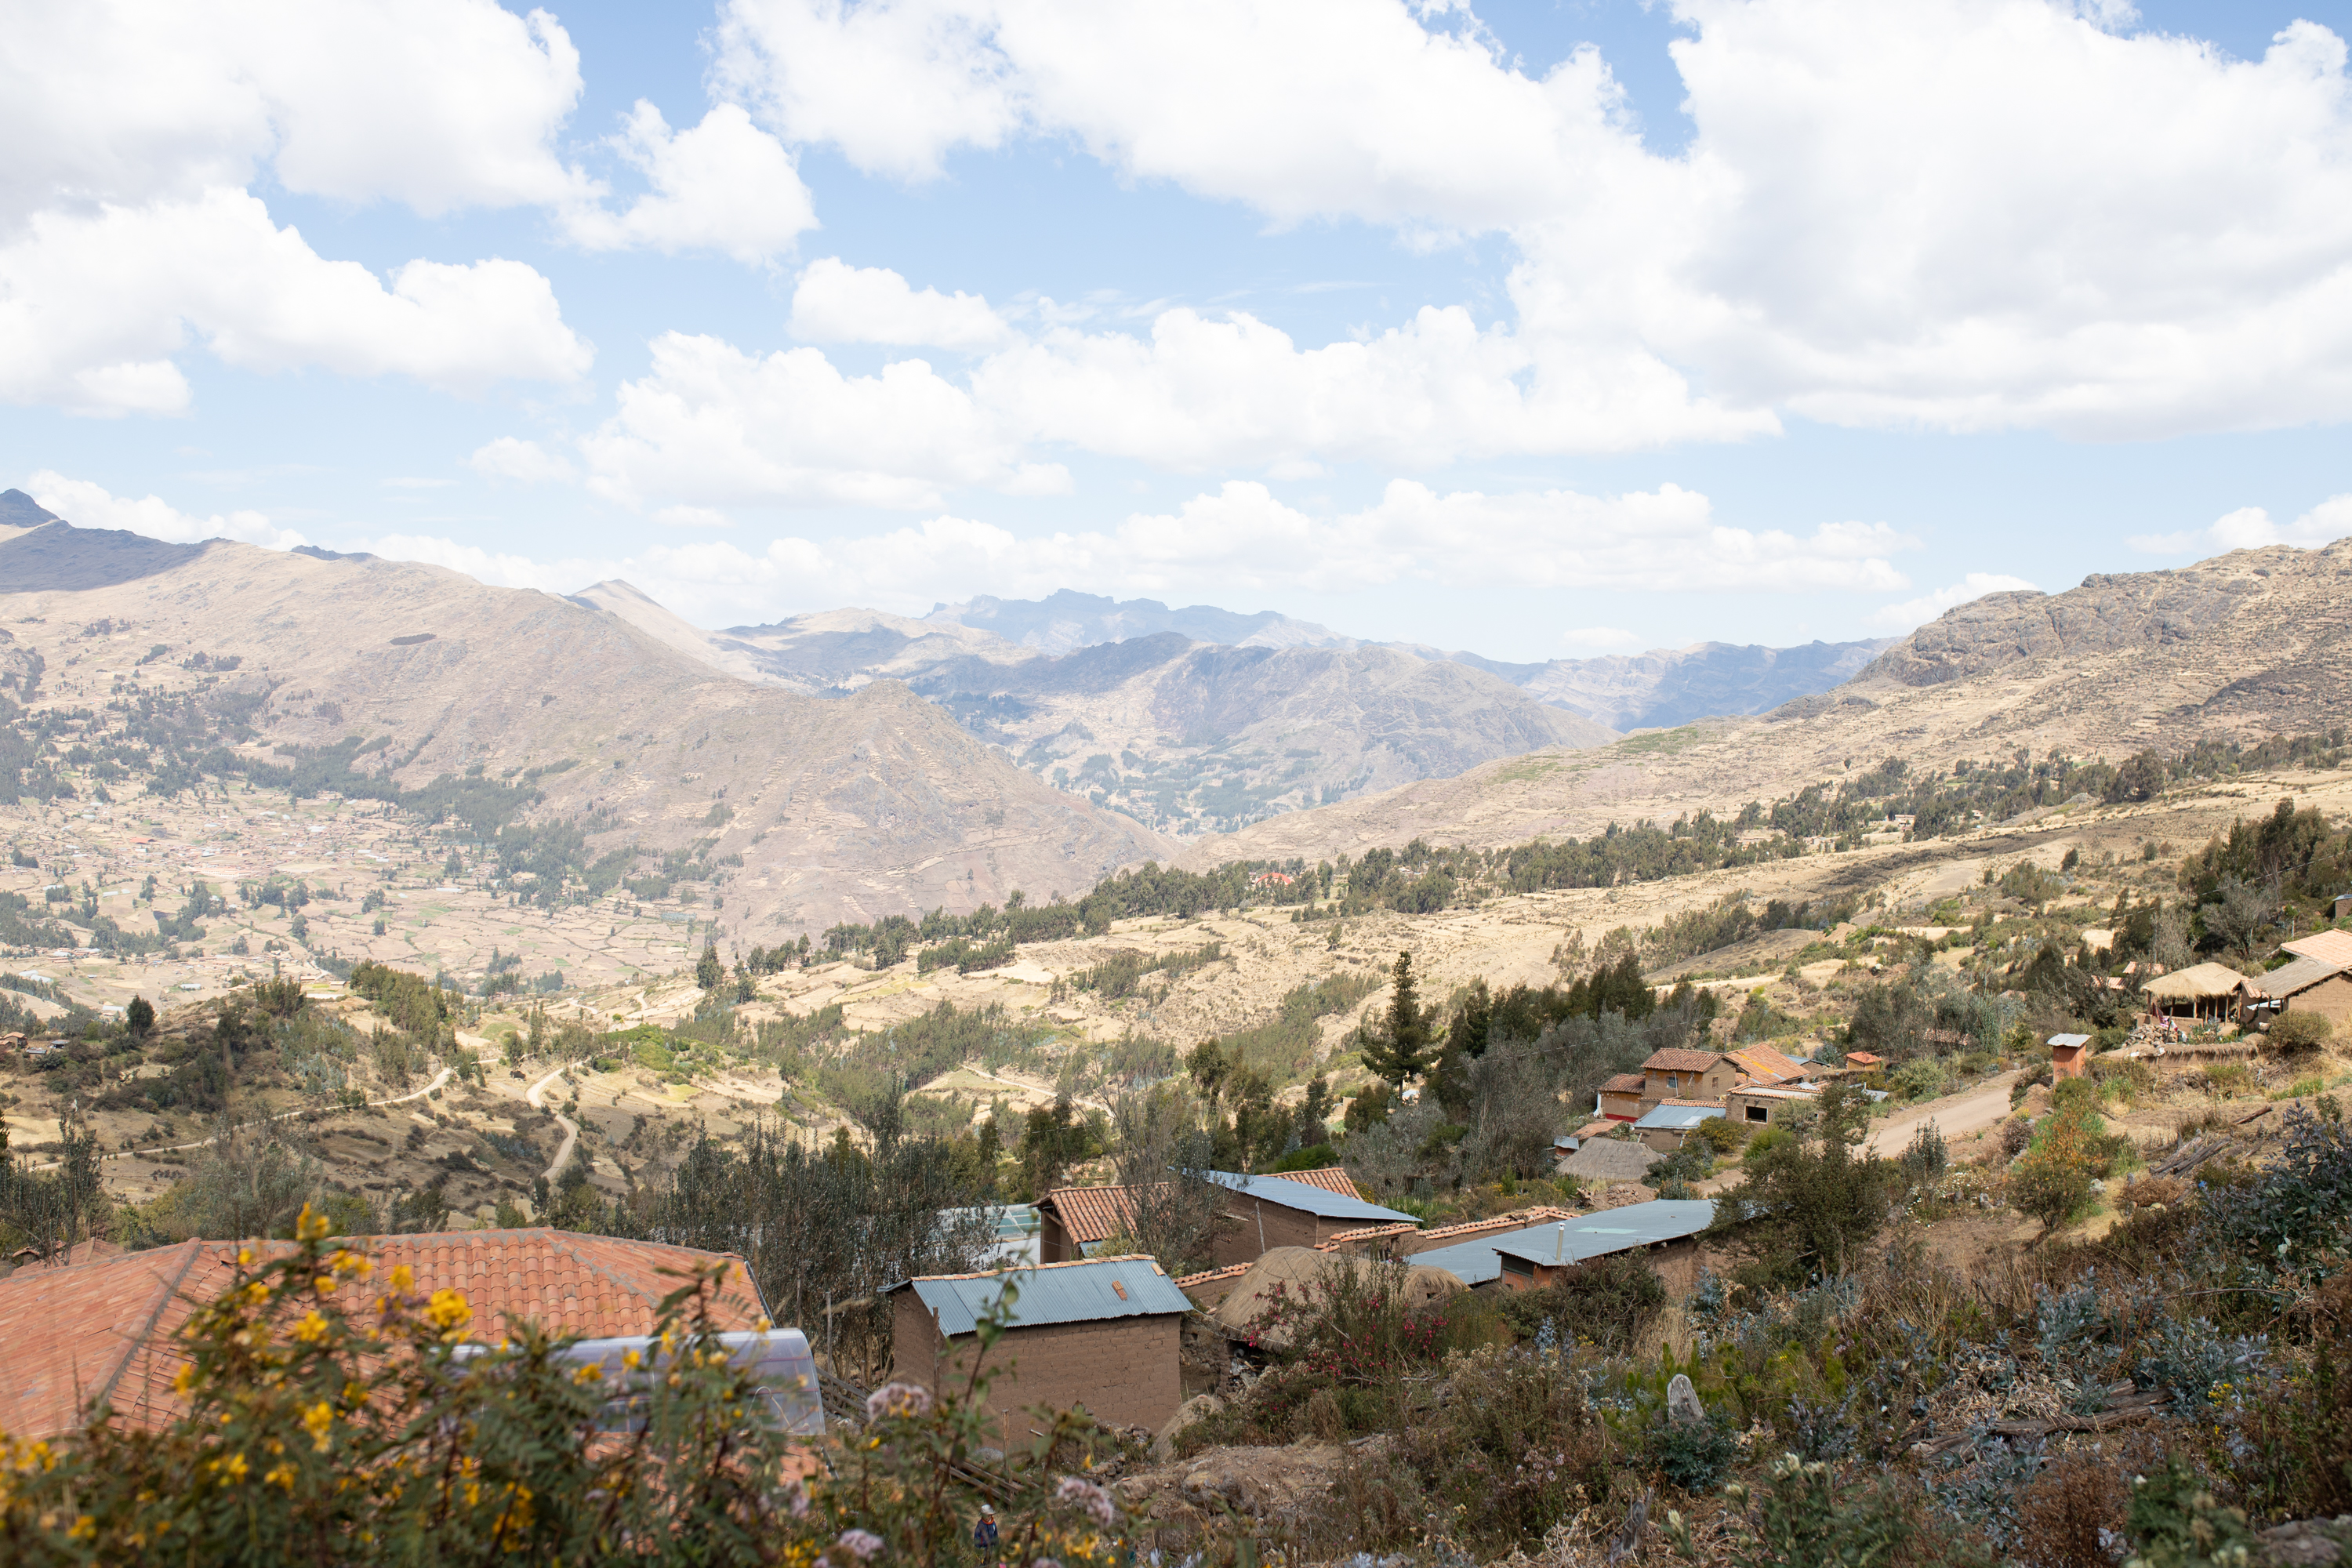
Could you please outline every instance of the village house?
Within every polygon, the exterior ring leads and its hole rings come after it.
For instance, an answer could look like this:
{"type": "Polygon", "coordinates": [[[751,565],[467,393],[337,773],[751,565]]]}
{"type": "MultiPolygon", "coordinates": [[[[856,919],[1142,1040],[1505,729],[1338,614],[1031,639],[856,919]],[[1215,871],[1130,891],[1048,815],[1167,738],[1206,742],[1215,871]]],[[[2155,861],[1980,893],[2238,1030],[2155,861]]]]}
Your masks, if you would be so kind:
{"type": "Polygon", "coordinates": [[[1654,1106],[1633,1124],[1637,1135],[1647,1147],[1662,1154],[1671,1154],[1683,1146],[1689,1134],[1706,1120],[1725,1117],[1725,1107],[1716,1103],[1667,1100],[1654,1106]]]}
{"type": "MultiPolygon", "coordinates": [[[[1343,1167],[1327,1167],[1271,1176],[1250,1176],[1234,1173],[1210,1173],[1211,1178],[1234,1190],[1213,1243],[1213,1254],[1219,1267],[1249,1261],[1275,1246],[1316,1246],[1342,1233],[1369,1226],[1414,1223],[1412,1216],[1366,1202],[1343,1167]]],[[[1133,1234],[1133,1194],[1126,1185],[1055,1188],[1038,1205],[1040,1257],[1049,1264],[1090,1258],[1109,1241],[1133,1234]]]]}
{"type": "Polygon", "coordinates": [[[1645,1108],[1643,1103],[1646,1081],[1643,1073],[1633,1072],[1616,1075],[1604,1081],[1599,1090],[1595,1115],[1612,1121],[1630,1122],[1637,1121],[1645,1108]]]}
{"type": "Polygon", "coordinates": [[[1780,1123],[1790,1115],[1819,1104],[1820,1090],[1808,1086],[1774,1086],[1748,1084],[1731,1091],[1727,1097],[1725,1110],[1728,1119],[1750,1129],[1780,1123]]]}
{"type": "Polygon", "coordinates": [[[887,1288],[893,1307],[893,1378],[940,1392],[964,1384],[978,1352],[977,1327],[1014,1283],[1008,1326],[985,1363],[997,1373],[984,1394],[999,1447],[1026,1435],[1032,1405],[1083,1409],[1104,1425],[1159,1430],[1173,1416],[1182,1399],[1179,1363],[1181,1327],[1192,1304],[1154,1259],[1141,1255],[1046,1264],[1016,1272],[919,1277],[887,1288]]]}
{"type": "MultiPolygon", "coordinates": [[[[1673,1297],[1684,1295],[1696,1286],[1700,1261],[1696,1237],[1713,1222],[1716,1205],[1710,1200],[1661,1200],[1609,1209],[1580,1219],[1541,1225],[1497,1239],[1491,1244],[1497,1261],[1496,1281],[1503,1289],[1537,1289],[1573,1276],[1596,1259],[1625,1253],[1641,1253],[1673,1297]]],[[[1435,1264],[1437,1254],[1425,1254],[1414,1258],[1420,1264],[1435,1264]]]]}
{"type": "Polygon", "coordinates": [[[2272,1015],[2289,1010],[2311,1011],[2327,1018],[2340,1036],[2352,1028],[2352,961],[2339,962],[2326,958],[2297,957],[2292,963],[2261,975],[2256,983],[2270,1001],[2272,1015]]]}
{"type": "Polygon", "coordinates": [[[2056,1034],[2048,1037],[2047,1043],[2052,1052],[2052,1068],[2053,1079],[2066,1078],[2084,1078],[2088,1076],[2091,1036],[2079,1034],[2056,1034]]]}
{"type": "MultiPolygon", "coordinates": [[[[189,1240],[171,1247],[106,1256],[68,1266],[20,1268],[0,1282],[0,1430],[20,1438],[50,1437],[76,1428],[100,1404],[110,1407],[117,1422],[152,1429],[185,1413],[172,1381],[186,1362],[176,1337],[196,1302],[210,1300],[236,1279],[240,1247],[268,1256],[292,1250],[291,1242],[189,1240]]],[[[740,1258],[690,1248],[538,1228],[386,1236],[361,1240],[382,1277],[402,1264],[411,1268],[420,1296],[446,1288],[464,1292],[473,1311],[467,1338],[487,1344],[505,1339],[507,1314],[537,1321],[555,1334],[600,1339],[652,1333],[662,1300],[677,1288],[677,1272],[724,1260],[732,1265],[713,1314],[722,1331],[765,1328],[768,1313],[740,1258]]]]}
{"type": "Polygon", "coordinates": [[[1665,1100],[1718,1102],[1745,1075],[1738,1062],[1727,1053],[1669,1047],[1654,1053],[1643,1063],[1644,1110],[1665,1100]]]}

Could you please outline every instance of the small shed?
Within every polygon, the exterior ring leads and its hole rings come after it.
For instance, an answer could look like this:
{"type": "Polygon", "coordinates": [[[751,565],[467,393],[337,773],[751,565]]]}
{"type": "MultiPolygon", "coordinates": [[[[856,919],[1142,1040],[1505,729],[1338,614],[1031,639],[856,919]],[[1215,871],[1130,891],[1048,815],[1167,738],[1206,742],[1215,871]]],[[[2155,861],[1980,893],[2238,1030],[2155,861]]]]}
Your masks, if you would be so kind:
{"type": "Polygon", "coordinates": [[[1635,1131],[1644,1144],[1662,1154],[1671,1153],[1681,1148],[1690,1133],[1706,1120],[1724,1118],[1726,1109],[1720,1104],[1666,1101],[1654,1106],[1634,1123],[1635,1131]]]}
{"type": "Polygon", "coordinates": [[[2051,1050],[2053,1079],[2087,1077],[2091,1037],[2080,1034],[2056,1034],[2048,1037],[2047,1044],[2051,1050]]]}
{"type": "Polygon", "coordinates": [[[939,1391],[969,1376],[979,1322],[1014,1284],[1008,1328],[989,1357],[995,1373],[984,1398],[997,1424],[998,1447],[1028,1429],[1026,1407],[1042,1404],[1062,1408],[1081,1406],[1105,1425],[1161,1428],[1181,1403],[1179,1363],[1181,1327],[1192,1305],[1152,1258],[1136,1256],[1050,1264],[1015,1271],[917,1278],[887,1288],[893,1303],[893,1377],[939,1391]]]}
{"type": "Polygon", "coordinates": [[[2252,984],[2246,976],[2218,963],[2207,962],[2152,979],[2144,989],[2153,1009],[2171,1016],[2210,1021],[2235,1020],[2247,999],[2252,984]]]}
{"type": "MultiPolygon", "coordinates": [[[[1495,1244],[1503,1289],[1537,1289],[1570,1276],[1594,1259],[1635,1250],[1646,1253],[1673,1294],[1687,1290],[1696,1281],[1697,1262],[1696,1237],[1713,1222],[1716,1205],[1712,1200],[1657,1200],[1607,1210],[1583,1218],[1542,1226],[1502,1238],[1495,1244]]],[[[1435,1263],[1434,1255],[1424,1255],[1415,1261],[1435,1263]]]]}
{"type": "Polygon", "coordinates": [[[1778,1123],[1790,1114],[1818,1103],[1819,1090],[1811,1087],[1746,1085],[1727,1096],[1726,1113],[1730,1120],[1750,1128],[1778,1123]]]}

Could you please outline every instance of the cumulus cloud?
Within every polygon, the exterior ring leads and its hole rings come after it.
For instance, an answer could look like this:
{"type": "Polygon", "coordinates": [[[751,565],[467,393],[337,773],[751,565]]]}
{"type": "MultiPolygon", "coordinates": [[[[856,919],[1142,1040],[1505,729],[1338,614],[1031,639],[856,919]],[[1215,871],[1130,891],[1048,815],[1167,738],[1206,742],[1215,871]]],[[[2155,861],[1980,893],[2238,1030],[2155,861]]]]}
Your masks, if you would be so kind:
{"type": "Polygon", "coordinates": [[[167,542],[184,543],[221,538],[278,550],[289,550],[309,542],[299,532],[275,527],[260,510],[243,510],[203,518],[181,511],[155,494],[138,499],[116,496],[94,482],[73,479],[51,470],[41,470],[25,482],[25,488],[42,507],[81,528],[123,530],[167,542]]]}
{"type": "Polygon", "coordinates": [[[2221,517],[2209,529],[2132,536],[2128,542],[2137,550],[2162,554],[2217,553],[2283,544],[2315,549],[2352,534],[2352,493],[2331,497],[2287,524],[2274,523],[2264,508],[2242,508],[2221,517]]]}
{"type": "Polygon", "coordinates": [[[297,7],[254,0],[196,8],[149,0],[95,0],[89,5],[31,7],[9,17],[9,47],[0,59],[0,399],[97,414],[179,412],[192,395],[178,357],[194,342],[241,369],[316,367],[354,375],[400,374],[461,395],[509,379],[567,382],[585,373],[590,350],[562,321],[551,284],[535,269],[513,259],[413,260],[383,275],[317,254],[297,230],[274,224],[257,187],[352,204],[397,203],[428,218],[466,209],[541,207],[560,235],[586,247],[714,250],[751,262],[777,255],[815,219],[790,153],[735,103],[718,104],[697,127],[677,132],[642,101],[603,148],[643,178],[646,190],[614,210],[609,185],[558,149],[583,89],[578,51],[547,10],[518,15],[489,0],[319,0],[297,7]]]}
{"type": "Polygon", "coordinates": [[[646,177],[651,189],[617,215],[599,204],[575,204],[564,213],[564,230],[577,242],[591,249],[655,248],[667,253],[713,250],[747,263],[765,260],[790,248],[800,233],[817,226],[813,198],[786,149],[734,104],[716,105],[695,129],[674,132],[656,106],[640,99],[611,145],[646,177]]]}
{"type": "Polygon", "coordinates": [[[529,483],[570,481],[577,476],[572,462],[560,454],[551,453],[533,441],[504,436],[494,439],[475,450],[467,460],[469,467],[486,478],[529,483]]]}
{"type": "Polygon", "coordinates": [[[2014,576],[1970,572],[1959,582],[1913,599],[1880,608],[1869,617],[1871,625],[1891,632],[1906,632],[1937,617],[1949,609],[1993,593],[2011,591],[2039,591],[2033,584],[2014,576]]]}
{"type": "MultiPolygon", "coordinates": [[[[1848,425],[1967,430],[2034,426],[2087,438],[2135,438],[2352,416],[2352,106],[2343,40],[2316,23],[2290,23],[2260,59],[2238,60],[2194,39],[2129,27],[2128,8],[2025,0],[1677,0],[1675,56],[1697,131],[1682,154],[1648,149],[1605,59],[1585,48],[1538,78],[1450,10],[1392,0],[1314,0],[1272,8],[1227,0],[1181,7],[1024,0],[725,0],[716,79],[789,142],[835,146],[856,166],[908,180],[937,175],[949,153],[1032,138],[1073,141],[1123,178],[1169,181],[1206,198],[1244,202],[1280,222],[1349,217],[1390,226],[1410,240],[1495,232],[1516,245],[1511,328],[1482,351],[1527,382],[1531,415],[1496,438],[1546,451],[1755,434],[1785,412],[1848,425]]],[[[1132,389],[1104,361],[1150,362],[1155,345],[1063,347],[1012,387],[1020,409],[1066,403],[1064,388],[1132,389]]],[[[1452,362],[1407,365],[1364,395],[1387,424],[1457,394],[1452,362]]],[[[1202,366],[1225,395],[1248,398],[1258,360],[1242,352],[1202,366]]]]}
{"type": "Polygon", "coordinates": [[[35,216],[18,238],[0,247],[0,336],[11,348],[0,360],[0,398],[97,414],[178,412],[189,402],[189,384],[172,357],[194,335],[226,363],[264,373],[314,366],[352,375],[406,374],[440,389],[471,395],[509,377],[567,382],[586,372],[593,352],[564,323],[548,279],[525,264],[495,258],[462,266],[415,259],[383,279],[357,263],[321,258],[293,228],[278,228],[258,199],[242,191],[213,190],[193,200],[35,216]]]}
{"type": "Polygon", "coordinates": [[[1017,446],[975,407],[971,395],[919,360],[898,361],[871,376],[845,375],[814,348],[755,356],[713,338],[669,332],[654,341],[648,374],[621,386],[616,415],[582,442],[596,492],[632,506],[671,497],[684,504],[838,502],[909,508],[936,505],[948,487],[984,487],[1018,494],[1055,493],[1069,488],[1064,468],[1024,461],[1017,446]]]}
{"type": "Polygon", "coordinates": [[[928,287],[917,292],[899,273],[887,268],[852,267],[836,258],[820,258],[803,270],[794,291],[791,320],[792,333],[804,341],[857,342],[972,350],[1000,345],[1012,335],[1009,326],[982,297],[959,291],[950,296],[928,287]]]}
{"type": "MultiPolygon", "coordinates": [[[[1066,586],[1118,596],[1342,592],[1407,582],[1470,588],[1522,585],[1623,592],[1679,588],[1722,590],[1904,590],[1909,582],[1886,558],[1916,543],[1883,524],[1829,524],[1805,535],[1729,527],[1716,519],[1706,496],[1674,486],[1607,497],[1557,490],[1492,495],[1392,483],[1374,504],[1353,511],[1309,511],[1289,505],[1256,481],[1234,480],[1192,497],[1171,512],[1135,512],[1110,528],[1024,536],[992,522],[946,513],[889,530],[823,538],[787,534],[761,546],[724,539],[652,544],[625,560],[541,565],[446,541],[402,536],[367,543],[375,552],[432,561],[512,584],[555,588],[620,575],[689,618],[718,626],[854,604],[919,615],[936,603],[982,593],[1035,598],[1066,586]]],[[[1633,646],[1630,633],[1591,627],[1562,641],[1595,650],[1633,646]]]]}

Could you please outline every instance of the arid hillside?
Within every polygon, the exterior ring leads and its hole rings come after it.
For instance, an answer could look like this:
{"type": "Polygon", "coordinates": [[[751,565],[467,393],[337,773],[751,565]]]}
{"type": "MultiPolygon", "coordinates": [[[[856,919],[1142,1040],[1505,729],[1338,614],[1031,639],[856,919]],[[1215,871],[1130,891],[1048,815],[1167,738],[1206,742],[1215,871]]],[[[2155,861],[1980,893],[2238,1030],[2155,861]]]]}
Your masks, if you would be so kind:
{"type": "Polygon", "coordinates": [[[113,700],[195,699],[190,718],[243,755],[291,766],[308,756],[415,788],[446,774],[538,791],[530,820],[575,819],[596,858],[628,846],[719,867],[730,926],[769,939],[846,920],[1001,901],[1016,887],[1038,898],[1081,892],[1108,869],[1171,852],[1168,841],[1079,797],[1048,788],[900,685],[883,681],[830,701],[728,677],[614,616],[552,595],[493,588],[444,569],[364,558],[280,553],[225,542],[182,548],[51,522],[0,539],[0,619],[16,663],[38,662],[7,694],[31,709],[91,710],[76,737],[113,700]]]}
{"type": "Polygon", "coordinates": [[[2203,739],[2246,740],[2325,729],[2352,716],[2352,540],[2316,551],[2281,547],[2237,552],[2178,571],[2095,576],[2063,595],[2001,594],[1955,609],[1887,650],[1845,684],[1750,719],[1716,720],[1629,737],[1601,749],[1541,751],[1346,803],[1272,819],[1192,847],[1191,863],[1301,855],[1310,859],[1413,838],[1487,847],[1699,810],[1732,811],[1897,757],[1914,771],[2025,752],[2121,759],[2147,747],[2175,753],[2203,739]]]}

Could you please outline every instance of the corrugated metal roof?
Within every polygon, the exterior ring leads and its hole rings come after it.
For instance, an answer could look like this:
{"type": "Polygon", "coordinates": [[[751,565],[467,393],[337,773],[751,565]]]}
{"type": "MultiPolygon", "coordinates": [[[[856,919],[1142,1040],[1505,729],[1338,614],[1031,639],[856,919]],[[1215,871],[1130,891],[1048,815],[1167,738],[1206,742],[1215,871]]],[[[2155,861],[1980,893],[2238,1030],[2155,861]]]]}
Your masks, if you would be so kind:
{"type": "Polygon", "coordinates": [[[2091,1037],[2084,1034],[2054,1034],[2048,1038],[2046,1043],[2053,1047],[2080,1047],[2089,1043],[2091,1037]]]}
{"type": "Polygon", "coordinates": [[[1234,1173],[1210,1172],[1211,1178],[1253,1198],[1327,1218],[1354,1220],[1364,1223],[1401,1222],[1417,1224],[1413,1216],[1356,1198],[1345,1197],[1325,1188],[1280,1176],[1255,1176],[1234,1173]]]}
{"type": "Polygon", "coordinates": [[[1664,1102],[1654,1107],[1633,1124],[1637,1130],[1689,1130],[1706,1120],[1723,1117],[1725,1112],[1721,1106],[1664,1102]]]}
{"type": "Polygon", "coordinates": [[[933,1313],[943,1333],[950,1337],[973,1331],[981,1317],[999,1300],[1008,1279],[1016,1287],[1010,1321],[1013,1328],[1188,1312],[1192,1304],[1150,1256],[1054,1263],[999,1273],[917,1278],[888,1288],[889,1292],[911,1288],[933,1313]]]}
{"type": "MultiPolygon", "coordinates": [[[[1577,1262],[1694,1236],[1712,1223],[1716,1205],[1712,1200],[1658,1200],[1602,1211],[1584,1219],[1538,1226],[1502,1238],[1493,1244],[1496,1251],[1546,1265],[1577,1262]]],[[[1416,1263],[1429,1261],[1428,1254],[1415,1259],[1416,1263]]]]}

